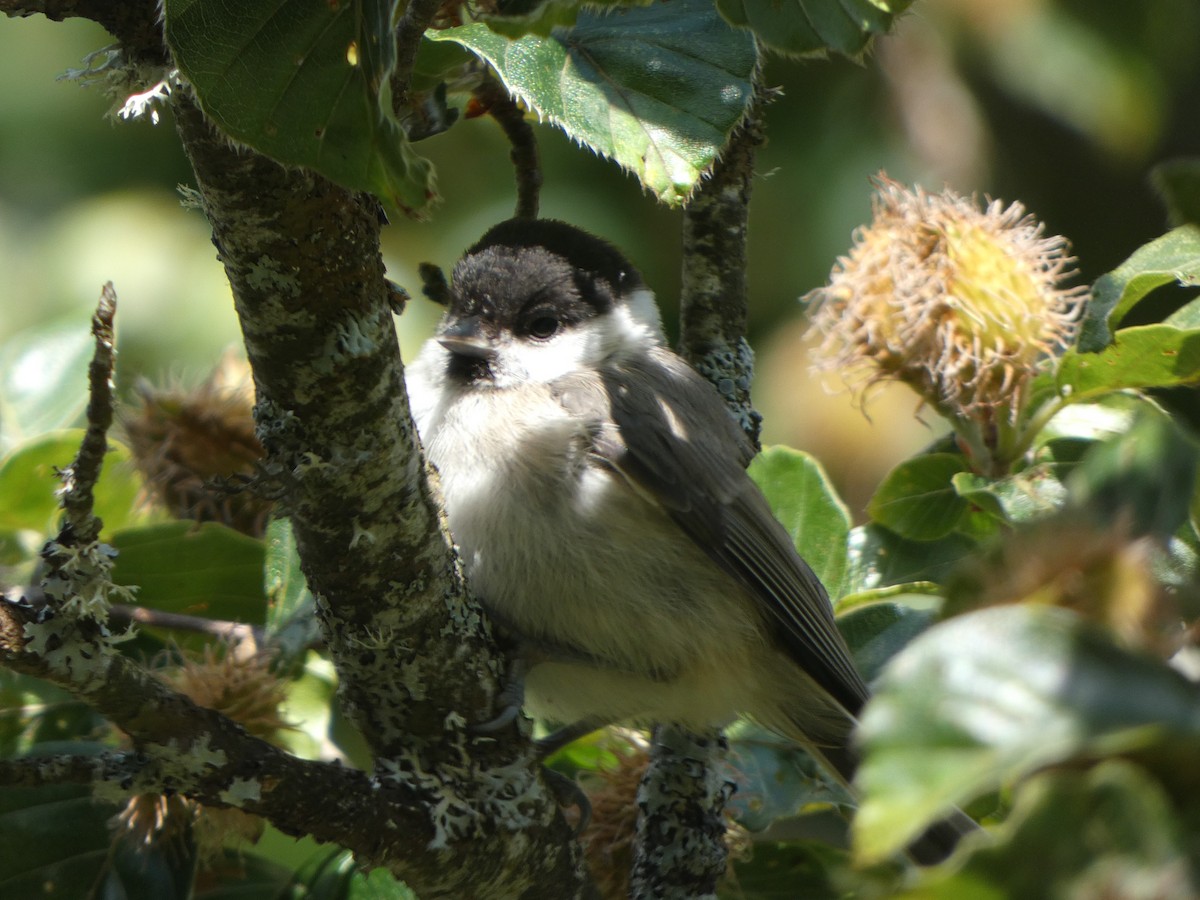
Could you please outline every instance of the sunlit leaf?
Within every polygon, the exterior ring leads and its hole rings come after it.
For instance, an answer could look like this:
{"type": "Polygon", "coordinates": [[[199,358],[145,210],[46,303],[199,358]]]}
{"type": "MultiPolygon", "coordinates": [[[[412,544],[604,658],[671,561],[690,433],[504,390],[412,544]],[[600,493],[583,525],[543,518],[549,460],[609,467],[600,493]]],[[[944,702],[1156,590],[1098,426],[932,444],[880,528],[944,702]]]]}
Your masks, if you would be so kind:
{"type": "Polygon", "coordinates": [[[104,719],[84,702],[64,690],[45,681],[0,668],[0,758],[27,754],[36,743],[73,740],[93,736],[103,727],[104,719]]]}
{"type": "Polygon", "coordinates": [[[773,447],[765,450],[753,460],[747,471],[763,491],[775,515],[786,527],[796,547],[826,587],[832,597],[839,597],[846,569],[847,541],[851,523],[848,509],[840,498],[820,463],[808,454],[782,447],[773,447]]]}
{"type": "Polygon", "coordinates": [[[336,851],[301,870],[296,880],[305,887],[304,900],[416,900],[416,895],[384,869],[376,869],[369,875],[365,875],[348,851],[336,851]]]}
{"type": "Polygon", "coordinates": [[[286,697],[280,709],[281,716],[295,727],[281,732],[280,739],[295,755],[310,759],[320,759],[328,756],[337,685],[336,673],[331,662],[311,652],[306,658],[302,674],[288,684],[286,697]]]}
{"type": "Polygon", "coordinates": [[[856,847],[865,860],[880,859],[898,851],[945,810],[1051,764],[1089,755],[1133,751],[1153,744],[1169,733],[1200,740],[1200,698],[1193,685],[1165,663],[1118,648],[1107,634],[1068,610],[1031,604],[995,607],[954,618],[921,635],[892,661],[876,684],[876,693],[862,717],[859,734],[865,757],[857,781],[863,801],[855,821],[856,847]]]}
{"type": "MultiPolygon", "coordinates": [[[[59,503],[55,493],[62,483],[54,472],[71,464],[78,452],[84,432],[79,428],[42,435],[18,447],[0,463],[0,529],[28,529],[48,535],[57,530],[59,503]]],[[[149,515],[134,509],[141,483],[128,448],[110,439],[100,478],[94,490],[94,513],[104,521],[104,536],[147,519],[149,515]]]]}
{"type": "Polygon", "coordinates": [[[1164,324],[1123,328],[1116,334],[1115,343],[1096,353],[1069,351],[1061,359],[1058,369],[1058,382],[1074,399],[1083,400],[1119,390],[1142,388],[1169,387],[1200,383],[1200,330],[1184,330],[1164,324]]]}
{"type": "Polygon", "coordinates": [[[282,163],[308,167],[349,188],[371,192],[396,209],[419,214],[433,197],[432,166],[413,151],[392,108],[390,80],[395,64],[395,0],[333,0],[317,3],[295,0],[272,3],[228,3],[223,0],[165,0],[165,34],[175,60],[209,118],[229,136],[282,163]]]}
{"type": "Polygon", "coordinates": [[[1200,296],[1181,307],[1163,320],[1163,324],[1187,331],[1200,329],[1200,296]]]}
{"type": "Polygon", "coordinates": [[[959,526],[969,509],[968,504],[955,490],[952,481],[955,475],[969,470],[964,456],[952,453],[934,453],[914,457],[899,464],[885,478],[867,506],[873,520],[905,538],[912,540],[935,540],[947,536],[959,526]]]}
{"type": "Polygon", "coordinates": [[[848,560],[846,584],[846,595],[852,595],[896,585],[903,585],[918,582],[942,582],[953,568],[977,548],[976,542],[961,534],[952,533],[937,541],[914,541],[906,539],[879,525],[869,524],[852,529],[848,543],[848,560]]]}
{"type": "Polygon", "coordinates": [[[1128,311],[1155,289],[1173,283],[1200,284],[1200,225],[1186,225],[1175,229],[1140,248],[1115,270],[1098,278],[1093,287],[1093,297],[1087,306],[1078,342],[1078,350],[1085,353],[1103,350],[1112,341],[1112,332],[1117,328],[1128,311]]]}
{"type": "Polygon", "coordinates": [[[0,349],[0,456],[5,455],[19,444],[46,432],[71,426],[79,419],[87,403],[87,368],[93,352],[93,340],[86,320],[74,318],[26,330],[11,337],[0,349]]]}
{"type": "Polygon", "coordinates": [[[431,33],[430,39],[458,42],[489,62],[509,90],[529,108],[567,133],[570,137],[634,173],[649,192],[671,206],[683,202],[713,162],[750,103],[757,55],[752,35],[726,25],[707,0],[674,0],[642,8],[622,9],[608,14],[581,12],[573,29],[555,29],[549,37],[511,40],[478,23],[431,33]]]}
{"type": "Polygon", "coordinates": [[[1060,467],[1053,463],[1040,463],[1016,473],[998,478],[991,478],[968,472],[960,472],[952,478],[954,490],[964,499],[1006,523],[1026,522],[1052,514],[1060,510],[1065,502],[1067,493],[1061,481],[1060,467]]]}
{"type": "Polygon", "coordinates": [[[822,55],[831,50],[852,58],[859,58],[873,36],[889,31],[896,16],[911,4],[911,0],[789,0],[785,3],[774,0],[717,0],[717,8],[730,23],[750,29],[771,50],[792,56],[822,55]]]}

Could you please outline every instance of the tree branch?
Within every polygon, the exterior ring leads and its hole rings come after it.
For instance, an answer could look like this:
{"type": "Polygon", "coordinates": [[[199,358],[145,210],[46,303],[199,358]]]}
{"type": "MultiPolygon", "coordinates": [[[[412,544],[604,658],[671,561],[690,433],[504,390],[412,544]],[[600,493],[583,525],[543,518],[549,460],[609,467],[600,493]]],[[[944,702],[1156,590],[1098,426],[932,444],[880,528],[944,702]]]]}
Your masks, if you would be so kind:
{"type": "Polygon", "coordinates": [[[340,681],[343,706],[375,751],[378,777],[425,797],[435,836],[428,846],[454,854],[413,852],[393,868],[420,894],[464,894],[575,896],[584,890],[583,857],[540,779],[533,749],[516,727],[484,739],[467,734],[466,723],[490,720],[506,666],[474,601],[467,594],[422,461],[406,397],[378,243],[380,222],[376,204],[306,172],[287,170],[256,154],[236,151],[213,131],[189,98],[173,94],[177,127],[197,176],[200,196],[231,284],[255,383],[257,432],[268,454],[264,469],[280,484],[280,502],[292,521],[297,547],[340,681]]]}
{"type": "Polygon", "coordinates": [[[140,62],[162,64],[168,60],[158,21],[158,0],[0,0],[0,12],[9,17],[24,17],[41,14],[54,21],[62,21],[69,18],[84,18],[98,23],[117,39],[128,54],[140,62]]]}
{"type": "Polygon", "coordinates": [[[510,157],[514,166],[517,186],[517,200],[514,217],[534,219],[538,216],[540,190],[543,182],[535,134],[520,105],[497,79],[489,74],[475,90],[474,95],[479,102],[503,129],[512,146],[510,157]]]}
{"type": "Polygon", "coordinates": [[[424,33],[429,27],[441,6],[442,0],[410,0],[397,26],[396,33],[396,65],[391,84],[393,95],[393,105],[398,112],[404,108],[411,85],[413,67],[424,33]]]}
{"type": "Polygon", "coordinates": [[[89,367],[89,402],[86,412],[87,427],[79,450],[73,462],[60,472],[63,485],[60,496],[60,503],[64,512],[64,524],[57,542],[66,545],[79,546],[95,541],[103,524],[93,513],[93,491],[100,474],[107,449],[107,434],[114,417],[112,380],[115,355],[113,323],[118,298],[110,281],[103,286],[99,303],[92,319],[92,332],[95,348],[89,367]]]}
{"type": "Polygon", "coordinates": [[[715,895],[716,885],[726,869],[724,808],[736,787],[711,763],[722,758],[728,745],[720,734],[697,736],[675,727],[661,726],[655,730],[650,764],[638,790],[639,825],[631,881],[632,898],[699,897],[715,895]]]}
{"type": "Polygon", "coordinates": [[[756,149],[764,142],[762,108],[772,97],[762,88],[717,164],[690,201],[684,213],[681,312],[681,354],[717,387],[746,433],[757,445],[761,418],[750,402],[750,389],[753,373],[753,354],[745,340],[748,316],[748,300],[746,280],[749,206],[756,149]]]}
{"type": "Polygon", "coordinates": [[[264,636],[262,628],[242,623],[169,612],[140,606],[125,604],[113,604],[109,614],[110,621],[122,624],[137,623],[164,629],[191,632],[241,644],[248,641],[255,647],[262,646],[264,636]]]}

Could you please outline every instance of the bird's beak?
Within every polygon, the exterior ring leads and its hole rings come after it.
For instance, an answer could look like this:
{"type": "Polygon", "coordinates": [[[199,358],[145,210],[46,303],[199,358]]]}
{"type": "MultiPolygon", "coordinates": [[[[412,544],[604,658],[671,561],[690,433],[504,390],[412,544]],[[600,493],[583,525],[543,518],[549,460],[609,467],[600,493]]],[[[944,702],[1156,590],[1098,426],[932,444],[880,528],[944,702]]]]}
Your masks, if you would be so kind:
{"type": "Polygon", "coordinates": [[[484,333],[479,316],[468,316],[456,320],[445,327],[437,337],[438,342],[449,351],[460,356],[479,359],[492,359],[495,355],[496,351],[484,333]]]}

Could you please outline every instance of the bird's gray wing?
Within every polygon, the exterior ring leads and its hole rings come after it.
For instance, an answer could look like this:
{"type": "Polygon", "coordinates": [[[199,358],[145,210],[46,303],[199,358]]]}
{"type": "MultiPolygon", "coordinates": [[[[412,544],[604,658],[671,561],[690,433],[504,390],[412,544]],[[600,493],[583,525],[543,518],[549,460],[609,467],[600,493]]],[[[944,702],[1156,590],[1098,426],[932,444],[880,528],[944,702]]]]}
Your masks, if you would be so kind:
{"type": "Polygon", "coordinates": [[[592,452],[595,458],[623,476],[633,488],[661,506],[707,555],[748,589],[759,602],[765,622],[777,640],[804,670],[848,711],[856,715],[867,697],[866,688],[835,625],[828,596],[820,581],[796,551],[786,530],[774,517],[763,495],[744,470],[755,452],[711,385],[672,352],[658,349],[645,360],[612,364],[602,369],[602,379],[569,376],[554,385],[557,398],[572,414],[592,423],[592,452]]]}

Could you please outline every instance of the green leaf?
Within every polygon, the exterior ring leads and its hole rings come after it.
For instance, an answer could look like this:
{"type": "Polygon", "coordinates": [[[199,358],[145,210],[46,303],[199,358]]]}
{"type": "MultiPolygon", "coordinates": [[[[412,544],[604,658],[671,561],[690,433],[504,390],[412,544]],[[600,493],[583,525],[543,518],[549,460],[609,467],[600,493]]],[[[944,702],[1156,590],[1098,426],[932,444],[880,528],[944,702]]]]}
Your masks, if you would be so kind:
{"type": "Polygon", "coordinates": [[[1066,480],[1072,504],[1089,510],[1102,522],[1120,522],[1135,535],[1149,534],[1168,539],[1187,519],[1196,478],[1197,460],[1200,453],[1194,443],[1165,415],[1147,410],[1139,414],[1125,434],[1096,444],[1066,480]]]}
{"type": "Polygon", "coordinates": [[[0,794],[0,896],[7,898],[30,898],[50,896],[68,898],[90,898],[106,867],[110,841],[107,821],[116,811],[115,807],[94,801],[89,788],[71,785],[36,788],[5,787],[0,794]],[[44,887],[53,885],[54,892],[48,895],[44,887]]]}
{"type": "MultiPolygon", "coordinates": [[[[110,866],[98,894],[103,897],[118,897],[130,900],[193,900],[193,885],[198,859],[194,841],[189,834],[187,839],[149,846],[126,839],[115,841],[110,866]]],[[[244,893],[243,900],[251,900],[244,893]]]]}
{"type": "Polygon", "coordinates": [[[676,0],[608,13],[582,12],[571,30],[556,29],[545,39],[529,36],[513,41],[478,23],[431,33],[429,39],[454,41],[473,51],[492,66],[509,91],[535,112],[566,132],[570,137],[635,174],[646,189],[669,206],[683,203],[715,160],[752,99],[752,79],[758,55],[751,34],[727,26],[707,0],[676,0]]]}
{"type": "Polygon", "coordinates": [[[369,876],[363,873],[348,851],[335,851],[334,853],[307,866],[298,875],[298,881],[307,888],[303,895],[306,900],[416,900],[415,894],[383,869],[375,869],[369,876]]]}
{"type": "Polygon", "coordinates": [[[262,857],[256,853],[248,853],[242,847],[237,850],[225,850],[220,860],[206,862],[204,877],[197,886],[193,900],[282,900],[293,895],[285,892],[293,885],[294,871],[262,857]]]}
{"type": "Polygon", "coordinates": [[[1200,225],[1186,225],[1175,229],[1140,248],[1115,270],[1100,277],[1093,286],[1093,296],[1086,309],[1077,345],[1080,352],[1087,353],[1103,350],[1112,341],[1112,334],[1129,310],[1156,288],[1172,283],[1193,284],[1200,282],[1200,225]]]}
{"type": "MultiPolygon", "coordinates": [[[[114,580],[120,584],[138,586],[138,603],[160,610],[261,625],[265,618],[266,602],[263,587],[264,546],[261,542],[216,523],[171,522],[167,524],[124,531],[114,536],[113,544],[119,553],[113,571],[114,580]]],[[[188,636],[174,635],[185,645],[194,640],[188,636]]]]}
{"type": "Polygon", "coordinates": [[[796,815],[811,805],[854,807],[855,801],[849,791],[826,774],[812,756],[797,747],[794,742],[784,739],[748,720],[740,720],[725,731],[730,749],[726,759],[738,788],[731,801],[731,808],[742,825],[752,831],[760,831],[781,818],[796,815]]]}
{"type": "Polygon", "coordinates": [[[938,617],[934,607],[919,608],[892,602],[878,602],[859,606],[838,616],[837,624],[853,654],[856,665],[865,680],[869,682],[877,676],[887,662],[920,634],[929,628],[938,617]]]}
{"type": "Polygon", "coordinates": [[[1121,649],[1105,633],[1066,609],[1032,605],[994,607],[937,624],[902,651],[886,669],[863,715],[858,733],[865,757],[857,780],[863,800],[855,822],[856,846],[864,860],[882,859],[898,851],[946,810],[1051,764],[1086,756],[1126,752],[1149,746],[1172,734],[1200,740],[1200,699],[1194,685],[1165,663],[1121,649]]]}
{"type": "Polygon", "coordinates": [[[969,470],[965,457],[955,453],[934,453],[915,457],[901,463],[888,474],[868,504],[868,511],[874,521],[911,540],[935,540],[947,536],[957,528],[969,511],[969,504],[955,491],[952,480],[955,475],[969,470]]]}
{"type": "Polygon", "coordinates": [[[106,721],[88,705],[67,692],[45,681],[0,668],[0,757],[13,757],[27,754],[36,743],[75,740],[100,733],[106,721]]]}
{"type": "Polygon", "coordinates": [[[848,542],[847,576],[845,582],[847,600],[863,592],[918,582],[942,582],[960,561],[973,553],[977,547],[976,542],[962,534],[952,533],[937,541],[914,541],[908,540],[879,525],[870,524],[852,529],[848,542]]]}
{"type": "Polygon", "coordinates": [[[771,50],[791,56],[823,55],[830,49],[851,58],[859,59],[872,37],[889,31],[896,16],[911,4],[911,0],[790,0],[782,3],[777,0],[717,0],[717,9],[731,24],[750,29],[771,50]]]}
{"type": "MultiPolygon", "coordinates": [[[[47,534],[57,531],[59,504],[55,492],[61,483],[54,471],[70,465],[78,451],[84,432],[79,428],[42,435],[18,447],[0,463],[0,529],[25,529],[47,534]]],[[[94,493],[94,511],[104,522],[104,537],[115,531],[146,520],[149,514],[136,511],[135,506],[141,483],[128,448],[110,439],[109,448],[94,493]]]]}
{"type": "Polygon", "coordinates": [[[1058,512],[1066,502],[1067,492],[1061,481],[1060,466],[1053,463],[1038,463],[1014,474],[996,478],[991,478],[962,471],[952,478],[953,488],[963,499],[985,511],[1000,521],[1009,524],[1031,521],[1058,512]]]}
{"type": "Polygon", "coordinates": [[[70,426],[79,419],[87,403],[87,372],[94,344],[87,323],[73,316],[68,320],[25,330],[11,337],[0,350],[0,456],[5,455],[23,442],[49,431],[70,426]]]}
{"type": "Polygon", "coordinates": [[[395,65],[394,27],[396,8],[395,0],[330,0],[318,3],[294,0],[271,3],[228,3],[223,0],[165,0],[165,35],[177,65],[193,87],[204,113],[229,136],[282,163],[309,167],[345,187],[372,192],[391,207],[412,214],[420,213],[434,196],[432,166],[413,151],[392,108],[390,81],[395,65]]]}
{"type": "Polygon", "coordinates": [[[820,463],[808,454],[782,447],[773,447],[765,450],[751,462],[748,471],[765,495],[773,513],[787,529],[797,549],[824,584],[832,597],[840,596],[847,560],[847,541],[851,523],[849,511],[837,493],[820,463]]]}
{"type": "Polygon", "coordinates": [[[1151,182],[1165,201],[1172,222],[1177,225],[1190,224],[1200,226],[1200,158],[1190,157],[1170,160],[1156,166],[1151,173],[1151,182]]]}
{"type": "Polygon", "coordinates": [[[295,728],[282,731],[279,738],[294,755],[309,759],[322,759],[330,742],[337,684],[336,674],[331,661],[311,652],[305,659],[302,673],[289,684],[280,712],[285,720],[300,724],[295,728]]]}
{"type": "Polygon", "coordinates": [[[791,840],[776,842],[755,840],[751,854],[733,854],[733,874],[719,883],[717,896],[722,900],[842,900],[849,897],[892,897],[903,878],[901,867],[879,867],[869,872],[852,866],[846,852],[825,842],[798,842],[791,840]]]}
{"type": "Polygon", "coordinates": [[[268,600],[266,631],[266,638],[278,652],[278,661],[285,668],[302,659],[307,649],[320,636],[315,614],[315,602],[300,567],[300,562],[289,518],[276,518],[269,523],[265,537],[266,549],[264,576],[264,586],[268,600]]]}
{"type": "Polygon", "coordinates": [[[515,39],[528,35],[549,36],[555,28],[569,28],[575,25],[581,11],[586,7],[596,8],[639,5],[647,5],[651,0],[501,0],[496,6],[497,12],[483,14],[481,18],[495,32],[515,39]]]}
{"type": "Polygon", "coordinates": [[[1013,811],[988,844],[981,844],[954,870],[937,870],[917,889],[900,894],[906,900],[968,900],[972,898],[1038,898],[1143,897],[1180,898],[1200,896],[1171,802],[1161,785],[1136,766],[1114,759],[1085,772],[1049,772],[1037,776],[1017,790],[1013,811]]]}
{"type": "Polygon", "coordinates": [[[1200,329],[1200,298],[1199,296],[1178,309],[1162,321],[1165,324],[1185,331],[1200,329]]]}
{"type": "Polygon", "coordinates": [[[1081,401],[1119,390],[1179,386],[1200,383],[1200,330],[1184,330],[1164,324],[1125,328],[1117,332],[1114,343],[1099,352],[1091,353],[1068,351],[1059,361],[1057,379],[1061,389],[1067,390],[1073,400],[1081,401]]]}

